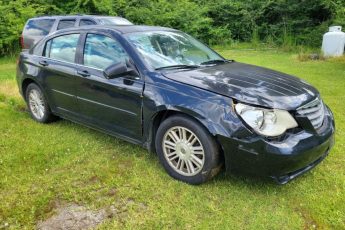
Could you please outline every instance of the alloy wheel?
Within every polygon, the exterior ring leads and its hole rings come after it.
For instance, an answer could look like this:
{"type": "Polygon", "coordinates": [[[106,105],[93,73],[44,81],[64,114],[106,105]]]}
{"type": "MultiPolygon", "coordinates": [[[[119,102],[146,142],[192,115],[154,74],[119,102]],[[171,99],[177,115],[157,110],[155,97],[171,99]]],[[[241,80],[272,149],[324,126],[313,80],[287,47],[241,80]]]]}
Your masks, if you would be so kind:
{"type": "Polygon", "coordinates": [[[35,118],[40,120],[41,119],[44,117],[45,113],[45,106],[43,96],[38,90],[34,89],[32,89],[29,93],[28,100],[29,106],[32,113],[35,118]]]}
{"type": "Polygon", "coordinates": [[[162,145],[165,158],[171,167],[178,173],[185,176],[193,176],[199,173],[202,169],[204,165],[205,161],[205,154],[203,146],[201,142],[197,136],[190,130],[184,127],[176,126],[171,128],[166,132],[164,136],[162,145]]]}

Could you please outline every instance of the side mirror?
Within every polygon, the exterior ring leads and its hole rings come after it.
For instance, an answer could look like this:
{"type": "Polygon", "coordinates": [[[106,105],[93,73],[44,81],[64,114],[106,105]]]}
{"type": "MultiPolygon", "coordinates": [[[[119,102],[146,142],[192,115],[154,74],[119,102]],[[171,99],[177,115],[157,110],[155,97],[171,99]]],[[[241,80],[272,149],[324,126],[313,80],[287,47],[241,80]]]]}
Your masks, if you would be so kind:
{"type": "Polygon", "coordinates": [[[126,64],[122,62],[118,62],[118,63],[113,64],[106,68],[103,72],[104,76],[109,79],[111,79],[115,78],[120,77],[131,72],[132,70],[127,68],[127,66],[126,64]]]}

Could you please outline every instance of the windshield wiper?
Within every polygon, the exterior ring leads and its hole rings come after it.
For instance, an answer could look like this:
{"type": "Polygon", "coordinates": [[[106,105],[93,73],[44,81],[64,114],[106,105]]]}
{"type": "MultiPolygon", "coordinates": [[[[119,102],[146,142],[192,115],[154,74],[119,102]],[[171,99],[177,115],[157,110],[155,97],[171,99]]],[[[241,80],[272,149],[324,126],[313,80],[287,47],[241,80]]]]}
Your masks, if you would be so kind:
{"type": "Polygon", "coordinates": [[[180,64],[182,65],[174,65],[159,67],[154,70],[170,69],[192,69],[201,67],[198,65],[184,65],[180,64]]]}
{"type": "Polygon", "coordinates": [[[201,65],[207,65],[211,64],[226,63],[231,62],[230,60],[222,59],[214,59],[216,60],[212,60],[206,61],[201,63],[201,65]]]}

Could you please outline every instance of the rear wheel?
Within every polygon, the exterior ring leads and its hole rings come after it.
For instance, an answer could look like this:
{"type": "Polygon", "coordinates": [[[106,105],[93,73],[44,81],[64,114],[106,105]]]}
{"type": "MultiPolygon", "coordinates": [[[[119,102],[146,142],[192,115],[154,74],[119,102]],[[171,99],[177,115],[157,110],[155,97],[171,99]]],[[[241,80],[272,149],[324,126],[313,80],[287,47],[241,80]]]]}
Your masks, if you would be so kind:
{"type": "Polygon", "coordinates": [[[180,115],[170,117],[163,122],[158,129],[156,137],[156,148],[160,161],[169,175],[176,179],[192,184],[200,184],[205,182],[215,176],[219,171],[221,165],[219,149],[217,144],[214,139],[204,127],[194,120],[186,116],[180,115]]]}
{"type": "Polygon", "coordinates": [[[29,84],[26,90],[26,99],[30,113],[32,118],[38,122],[43,123],[48,123],[55,120],[56,118],[57,117],[52,114],[46,99],[45,98],[41,90],[36,84],[32,83],[30,84],[29,84]]]}

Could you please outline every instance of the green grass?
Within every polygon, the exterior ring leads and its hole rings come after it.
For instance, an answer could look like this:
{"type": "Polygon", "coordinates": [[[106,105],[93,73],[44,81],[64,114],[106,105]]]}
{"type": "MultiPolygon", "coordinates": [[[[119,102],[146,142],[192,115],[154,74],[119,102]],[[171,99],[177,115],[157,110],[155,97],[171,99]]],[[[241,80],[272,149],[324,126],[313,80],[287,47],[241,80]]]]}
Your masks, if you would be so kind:
{"type": "Polygon", "coordinates": [[[336,144],[329,156],[318,166],[310,172],[283,186],[263,180],[234,175],[227,176],[221,174],[209,183],[199,186],[191,186],[171,179],[159,164],[156,156],[139,147],[65,120],[46,125],[34,122],[25,110],[25,104],[18,94],[15,82],[15,61],[11,59],[0,59],[0,229],[6,223],[12,229],[33,229],[39,220],[43,220],[54,214],[54,202],[77,203],[92,209],[97,209],[133,199],[133,205],[127,207],[125,216],[108,220],[98,227],[102,229],[131,228],[202,229],[206,228],[219,229],[345,229],[345,117],[345,59],[332,59],[324,61],[313,61],[299,62],[296,54],[272,51],[256,51],[222,50],[221,53],[227,58],[268,67],[301,77],[318,88],[324,100],[333,110],[336,121],[336,144]]]}

